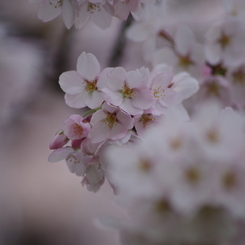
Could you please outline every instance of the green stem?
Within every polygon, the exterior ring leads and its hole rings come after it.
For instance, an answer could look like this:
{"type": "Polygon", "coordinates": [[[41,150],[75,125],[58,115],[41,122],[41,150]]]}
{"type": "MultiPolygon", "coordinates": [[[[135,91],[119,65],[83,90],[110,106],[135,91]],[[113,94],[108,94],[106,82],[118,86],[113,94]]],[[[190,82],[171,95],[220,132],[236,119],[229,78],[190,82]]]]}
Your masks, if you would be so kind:
{"type": "Polygon", "coordinates": [[[87,112],[83,115],[83,118],[85,118],[90,115],[99,110],[103,107],[101,106],[95,109],[92,109],[87,112]]]}

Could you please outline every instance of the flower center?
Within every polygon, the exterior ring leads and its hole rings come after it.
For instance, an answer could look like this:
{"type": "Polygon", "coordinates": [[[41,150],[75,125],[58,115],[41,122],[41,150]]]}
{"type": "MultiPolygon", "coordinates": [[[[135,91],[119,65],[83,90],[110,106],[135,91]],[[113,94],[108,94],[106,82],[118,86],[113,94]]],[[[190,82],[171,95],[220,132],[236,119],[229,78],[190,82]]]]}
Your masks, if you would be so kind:
{"type": "Polygon", "coordinates": [[[236,176],[234,172],[229,172],[231,171],[227,172],[223,175],[223,180],[222,178],[224,186],[226,189],[230,189],[234,187],[236,184],[237,180],[236,176]]]}
{"type": "Polygon", "coordinates": [[[195,167],[190,167],[190,168],[186,170],[185,174],[187,181],[191,183],[192,184],[193,184],[197,183],[200,179],[200,174],[198,170],[199,169],[193,168],[195,167]]]}
{"type": "Polygon", "coordinates": [[[135,98],[136,96],[136,90],[133,88],[132,90],[127,82],[126,81],[125,83],[122,90],[120,92],[123,94],[123,98],[135,98]]]}
{"type": "Polygon", "coordinates": [[[214,96],[219,97],[220,95],[220,87],[221,89],[220,84],[219,86],[215,80],[211,81],[210,83],[206,84],[207,87],[206,92],[207,96],[214,95],[214,96]]]}
{"type": "Polygon", "coordinates": [[[163,214],[171,211],[171,207],[168,201],[164,199],[156,201],[154,207],[156,212],[160,214],[163,214]]]}
{"type": "Polygon", "coordinates": [[[58,8],[62,6],[63,4],[62,0],[57,0],[59,1],[55,0],[57,1],[49,1],[49,4],[53,6],[54,8],[58,8]]]}
{"type": "Polygon", "coordinates": [[[243,85],[245,82],[245,71],[241,68],[239,69],[233,73],[232,72],[233,82],[234,84],[238,84],[243,85]]]}
{"type": "Polygon", "coordinates": [[[146,127],[153,123],[156,119],[150,114],[142,114],[142,115],[139,121],[142,123],[143,127],[146,127]]]}
{"type": "Polygon", "coordinates": [[[153,94],[157,101],[163,100],[166,95],[162,93],[166,92],[164,90],[163,88],[161,92],[161,90],[162,86],[160,86],[154,89],[153,90],[153,94]]]}
{"type": "Polygon", "coordinates": [[[178,137],[176,137],[172,139],[171,138],[170,145],[173,150],[177,150],[178,149],[182,146],[183,143],[182,140],[183,142],[182,138],[178,137]]]}
{"type": "Polygon", "coordinates": [[[152,167],[151,162],[149,160],[145,159],[141,159],[139,162],[139,166],[140,170],[142,170],[144,172],[149,172],[152,167]]]}
{"type": "Polygon", "coordinates": [[[98,89],[97,88],[96,83],[97,85],[97,80],[90,81],[86,80],[84,81],[87,83],[85,89],[90,95],[94,90],[98,89]]]}
{"type": "Polygon", "coordinates": [[[211,129],[207,131],[206,136],[207,140],[211,143],[217,143],[219,139],[218,131],[214,129],[211,129]]]}
{"type": "Polygon", "coordinates": [[[183,56],[179,55],[179,66],[183,67],[184,69],[188,69],[190,65],[194,65],[194,62],[190,59],[189,55],[183,56]]]}
{"type": "Polygon", "coordinates": [[[88,3],[87,8],[87,12],[90,12],[91,14],[97,11],[97,12],[101,11],[100,4],[96,3],[98,4],[92,3],[88,3]]]}
{"type": "Polygon", "coordinates": [[[80,160],[79,160],[74,156],[72,154],[68,155],[68,157],[66,158],[66,162],[74,163],[75,164],[80,163],[80,160]]]}
{"type": "Polygon", "coordinates": [[[74,129],[74,133],[77,135],[82,136],[83,134],[83,127],[79,125],[76,123],[73,128],[74,129]]]}
{"type": "Polygon", "coordinates": [[[107,117],[104,119],[103,120],[104,123],[108,125],[107,126],[111,129],[114,125],[115,127],[117,122],[116,113],[111,113],[107,112],[107,117]]]}
{"type": "Polygon", "coordinates": [[[216,41],[221,45],[222,49],[224,49],[229,45],[231,40],[230,36],[229,36],[224,33],[222,33],[221,37],[216,41]]]}

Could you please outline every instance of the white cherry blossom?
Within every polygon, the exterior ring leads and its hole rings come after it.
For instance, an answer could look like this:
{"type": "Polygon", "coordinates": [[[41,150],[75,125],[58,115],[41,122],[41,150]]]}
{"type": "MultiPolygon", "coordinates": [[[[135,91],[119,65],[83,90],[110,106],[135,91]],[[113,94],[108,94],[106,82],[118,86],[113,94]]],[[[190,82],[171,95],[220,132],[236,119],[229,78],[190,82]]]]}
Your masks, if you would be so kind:
{"type": "Polygon", "coordinates": [[[78,13],[76,16],[75,23],[75,27],[78,28],[82,28],[84,25],[89,19],[102,29],[106,29],[107,28],[111,25],[111,21],[113,13],[113,9],[111,5],[105,0],[97,1],[92,1],[85,0],[80,3],[78,9],[78,13]]]}
{"type": "Polygon", "coordinates": [[[72,107],[77,108],[82,108],[87,106],[92,109],[94,109],[100,106],[104,100],[102,92],[98,89],[99,81],[99,75],[101,71],[100,65],[96,57],[92,54],[83,52],[78,58],[77,65],[77,71],[69,71],[61,74],[59,81],[59,83],[63,91],[66,92],[65,99],[67,104],[72,107]]]}
{"type": "Polygon", "coordinates": [[[106,103],[102,104],[102,109],[94,113],[91,119],[91,124],[92,128],[89,133],[88,137],[90,138],[92,143],[96,143],[101,142],[107,139],[111,139],[115,140],[120,139],[127,135],[129,129],[132,129],[133,125],[133,119],[126,113],[121,110],[117,107],[112,106],[106,103]]]}
{"type": "Polygon", "coordinates": [[[38,18],[43,21],[46,22],[53,20],[61,14],[64,22],[67,28],[70,29],[74,22],[75,16],[75,12],[78,5],[77,0],[30,0],[29,3],[37,3],[38,7],[38,18]]]}
{"type": "Polygon", "coordinates": [[[213,24],[210,28],[206,34],[206,40],[205,52],[207,61],[212,65],[216,65],[222,62],[225,66],[232,67],[239,66],[244,60],[245,52],[243,48],[245,40],[245,27],[244,23],[236,19],[228,18],[228,19],[213,24]]]}

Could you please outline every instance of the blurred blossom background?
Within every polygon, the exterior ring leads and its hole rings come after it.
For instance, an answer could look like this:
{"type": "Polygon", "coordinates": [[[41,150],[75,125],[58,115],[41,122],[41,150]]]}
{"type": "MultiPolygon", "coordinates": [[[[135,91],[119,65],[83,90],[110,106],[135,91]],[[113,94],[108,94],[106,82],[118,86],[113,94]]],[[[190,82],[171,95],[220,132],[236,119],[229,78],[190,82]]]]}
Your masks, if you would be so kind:
{"type": "MultiPolygon", "coordinates": [[[[62,127],[62,123],[69,115],[83,112],[72,109],[65,104],[62,92],[58,85],[58,77],[62,72],[75,69],[77,58],[82,51],[93,53],[97,58],[103,68],[109,66],[123,66],[127,71],[150,65],[143,61],[141,44],[122,39],[120,32],[124,24],[114,18],[111,27],[106,30],[102,30],[89,21],[80,31],[72,28],[67,31],[60,17],[48,23],[41,22],[37,17],[36,4],[30,5],[27,0],[0,0],[0,127],[1,142],[0,152],[1,156],[0,167],[0,245],[45,245],[49,244],[56,245],[71,244],[82,245],[119,245],[119,239],[116,231],[101,229],[96,225],[96,218],[104,215],[117,216],[124,215],[123,211],[113,202],[114,194],[108,184],[102,186],[102,190],[95,194],[82,187],[77,176],[70,174],[65,162],[50,163],[46,160],[50,152],[48,146],[55,133],[62,127]],[[114,53],[119,43],[121,52],[116,58],[114,53]]],[[[192,28],[199,39],[203,38],[203,34],[212,22],[219,18],[223,13],[221,0],[169,0],[170,10],[168,24],[174,26],[180,23],[185,23],[192,28]]]]}

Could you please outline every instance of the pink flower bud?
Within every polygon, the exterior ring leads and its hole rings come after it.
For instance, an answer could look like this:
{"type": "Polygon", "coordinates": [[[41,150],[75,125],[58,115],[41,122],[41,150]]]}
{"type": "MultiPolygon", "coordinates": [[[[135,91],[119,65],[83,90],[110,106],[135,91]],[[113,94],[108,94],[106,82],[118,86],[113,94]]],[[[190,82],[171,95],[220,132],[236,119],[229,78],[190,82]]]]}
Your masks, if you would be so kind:
{"type": "Polygon", "coordinates": [[[49,145],[49,147],[51,150],[60,148],[64,146],[69,140],[65,134],[64,135],[63,131],[59,132],[58,132],[52,140],[49,145]]]}

